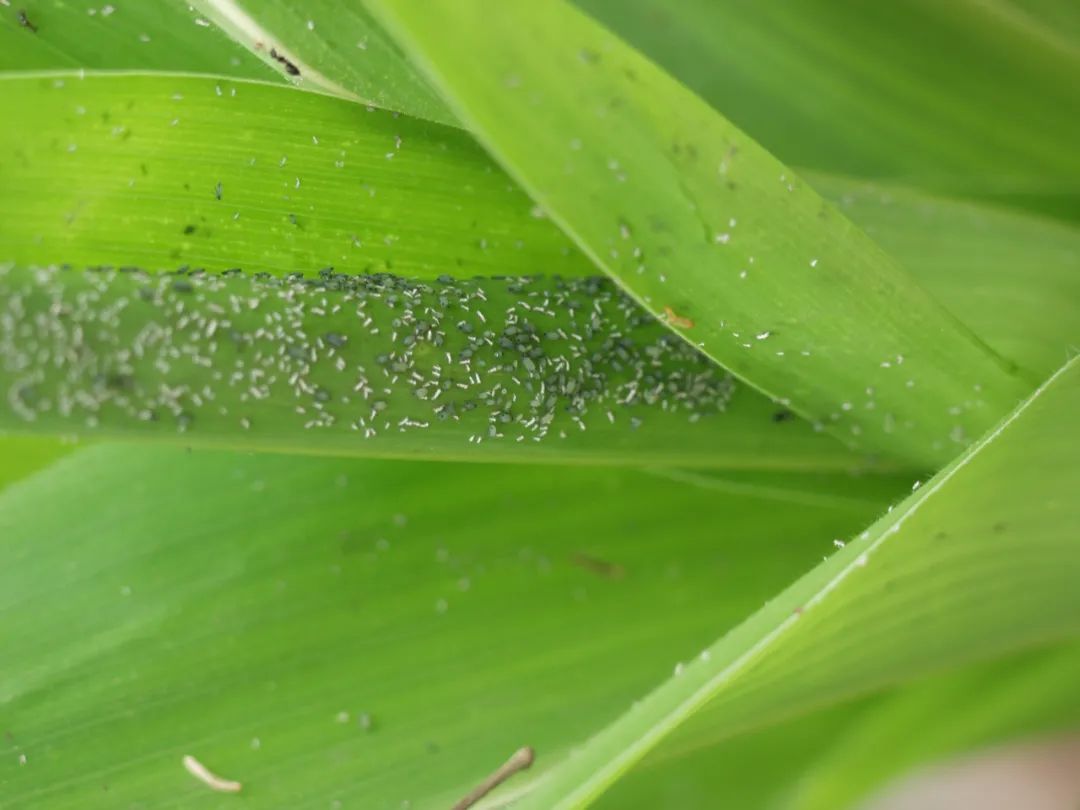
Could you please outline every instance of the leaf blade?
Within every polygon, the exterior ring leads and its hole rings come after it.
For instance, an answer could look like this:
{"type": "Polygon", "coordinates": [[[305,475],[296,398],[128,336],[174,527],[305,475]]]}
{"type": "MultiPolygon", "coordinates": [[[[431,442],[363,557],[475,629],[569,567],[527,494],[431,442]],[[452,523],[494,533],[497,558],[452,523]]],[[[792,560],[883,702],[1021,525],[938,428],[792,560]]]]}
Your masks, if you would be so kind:
{"type": "Polygon", "coordinates": [[[645,59],[565,3],[531,7],[525,26],[517,9],[478,1],[431,8],[423,3],[371,0],[369,6],[401,41],[493,154],[575,240],[590,258],[684,336],[731,371],[847,441],[928,463],[945,461],[973,433],[981,433],[1030,389],[1030,384],[936,303],[875,245],[766,152],[645,59]],[[906,380],[918,376],[921,398],[919,421],[906,380]],[[528,123],[542,113],[552,125],[541,129],[528,123]],[[969,399],[978,385],[982,405],[969,399]],[[865,399],[868,386],[874,393],[874,406],[865,399]]]}
{"type": "MultiPolygon", "coordinates": [[[[694,648],[815,557],[829,535],[874,513],[876,505],[778,508],[771,502],[735,509],[742,499],[690,489],[625,470],[512,468],[281,457],[131,446],[100,446],[83,451],[0,496],[1,614],[9,620],[5,647],[13,652],[1,688],[10,737],[0,766],[6,798],[48,809],[96,804],[107,784],[109,801],[216,808],[222,799],[182,772],[180,757],[191,753],[213,769],[245,783],[243,801],[256,808],[333,802],[447,807],[521,744],[536,744],[541,762],[613,714],[682,651],[694,648]],[[730,515],[729,543],[701,549],[690,529],[704,506],[730,515]],[[638,622],[625,621],[627,607],[651,604],[638,622]],[[743,548],[741,536],[752,527],[758,542],[743,548]],[[66,509],[55,509],[57,491],[69,493],[66,509]],[[739,568],[726,561],[738,549],[739,568]]],[[[881,484],[881,504],[896,484],[881,484]]]]}
{"type": "Polygon", "coordinates": [[[1013,650],[1072,637],[1080,630],[1080,616],[1069,583],[1080,565],[1070,527],[1075,525],[1077,505],[1068,497],[1080,472],[1067,461],[1075,452],[1077,433],[1059,436],[1055,428],[1080,400],[1080,361],[1072,360],[993,431],[901,505],[711,648],[708,658],[690,663],[682,674],[664,684],[539,782],[522,807],[583,807],[668,734],[710,730],[715,739],[803,708],[849,697],[898,680],[944,667],[948,663],[986,659],[1013,650]],[[986,482],[1036,456],[1055,471],[1070,468],[1065,476],[1013,476],[1007,499],[986,482]],[[910,519],[904,543],[888,543],[910,519]],[[1027,523],[1031,528],[1021,537],[1008,522],[1027,523]],[[1011,577],[1001,577],[997,562],[1008,559],[1011,577]],[[994,583],[992,592],[979,591],[982,583],[994,583]],[[801,677],[790,677],[794,665],[801,677]]]}

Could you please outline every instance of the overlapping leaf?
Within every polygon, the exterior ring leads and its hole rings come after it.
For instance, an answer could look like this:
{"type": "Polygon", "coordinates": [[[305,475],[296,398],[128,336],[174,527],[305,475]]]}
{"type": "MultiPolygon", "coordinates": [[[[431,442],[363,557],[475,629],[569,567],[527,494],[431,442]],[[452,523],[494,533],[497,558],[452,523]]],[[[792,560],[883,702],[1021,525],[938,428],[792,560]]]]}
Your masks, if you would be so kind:
{"type": "Polygon", "coordinates": [[[273,80],[282,73],[272,70],[223,34],[202,15],[194,14],[188,4],[166,0],[149,0],[125,3],[100,3],[93,0],[21,0],[0,5],[0,71],[17,71],[60,69],[160,70],[202,73],[252,79],[273,80]]]}
{"type": "Polygon", "coordinates": [[[739,730],[938,669],[1080,635],[1080,610],[1073,587],[1080,563],[1075,533],[1080,507],[1072,495],[1078,484],[1077,433],[1057,429],[1080,405],[1080,361],[1073,360],[1007,420],[890,513],[780,595],[539,781],[521,807],[567,808],[584,806],[669,734],[724,738],[739,730]],[[1029,471],[1034,468],[1056,470],[1052,479],[1029,471]]]}
{"type": "Polygon", "coordinates": [[[681,334],[730,370],[851,443],[927,463],[943,461],[1001,417],[1031,387],[1028,381],[963,327],[869,239],[761,147],[638,53],[562,1],[523,7],[476,1],[445,4],[372,0],[368,4],[445,93],[467,125],[590,257],[681,334]]]}
{"type": "Polygon", "coordinates": [[[1066,0],[1021,4],[914,0],[869,4],[838,3],[821,0],[779,5],[748,0],[667,2],[661,0],[577,0],[579,5],[650,56],[789,165],[901,182],[954,195],[974,196],[1047,211],[1074,221],[1080,216],[1080,160],[1075,145],[1080,135],[1080,63],[1074,5],[1066,0]]]}
{"type": "Polygon", "coordinates": [[[430,88],[422,76],[407,62],[394,41],[380,28],[361,5],[333,0],[312,0],[301,5],[281,0],[254,2],[247,0],[195,0],[193,5],[224,30],[237,42],[303,87],[311,88],[444,124],[456,124],[455,120],[440,97],[430,88]]]}
{"type": "Polygon", "coordinates": [[[896,490],[882,481],[864,504],[809,506],[697,490],[631,471],[416,464],[102,446],[81,452],[0,496],[0,535],[5,543],[0,590],[5,666],[0,688],[6,738],[0,745],[0,790],[12,806],[67,808],[138,802],[145,807],[222,807],[238,798],[214,793],[184,772],[180,757],[189,755],[244,785],[240,801],[253,808],[348,806],[446,808],[522,744],[535,745],[540,767],[619,712],[643,689],[819,556],[832,537],[870,518],[896,490]],[[713,513],[724,534],[706,547],[697,540],[701,514],[713,513]]]}

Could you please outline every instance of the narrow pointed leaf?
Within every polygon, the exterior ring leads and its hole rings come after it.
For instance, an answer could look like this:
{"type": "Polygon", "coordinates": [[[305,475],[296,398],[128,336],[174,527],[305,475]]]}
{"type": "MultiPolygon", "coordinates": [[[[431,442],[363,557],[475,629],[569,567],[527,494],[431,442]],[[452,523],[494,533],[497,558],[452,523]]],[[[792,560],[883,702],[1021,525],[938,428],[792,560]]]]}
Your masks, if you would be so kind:
{"type": "Polygon", "coordinates": [[[815,174],[810,178],[814,186],[910,270],[926,288],[954,312],[996,351],[1047,377],[1080,347],[1080,228],[1049,219],[1005,211],[992,206],[959,202],[892,186],[875,185],[815,174]]]}
{"type": "Polygon", "coordinates": [[[188,808],[370,807],[445,810],[523,744],[536,747],[538,767],[618,713],[644,687],[815,559],[830,536],[872,516],[894,490],[885,485],[877,502],[854,508],[785,506],[698,490],[630,471],[413,464],[112,446],[91,447],[0,496],[0,604],[5,662],[0,694],[6,734],[0,745],[0,787],[6,804],[46,809],[141,805],[145,809],[188,808]],[[185,754],[243,785],[240,797],[215,792],[183,771],[185,754]],[[694,530],[702,509],[726,516],[727,540],[705,548],[694,530]]]}
{"type": "Polygon", "coordinates": [[[1075,463],[1080,437],[1069,421],[1080,406],[1080,361],[1074,359],[1000,425],[874,525],[781,594],[541,779],[520,806],[527,808],[583,808],[666,736],[722,739],[736,732],[955,664],[985,659],[1080,634],[1080,607],[1073,588],[1080,571],[1080,546],[1074,541],[1080,506],[1074,495],[1080,483],[1080,468],[1075,463]]]}
{"type": "MultiPolygon", "coordinates": [[[[251,83],[159,75],[75,78],[58,74],[52,80],[7,78],[4,109],[23,125],[0,132],[0,168],[5,186],[18,191],[0,217],[0,260],[28,263],[135,264],[148,269],[174,269],[184,263],[218,271],[233,267],[309,274],[329,264],[342,272],[392,271],[415,276],[529,273],[585,275],[595,272],[587,260],[471,142],[458,132],[405,118],[357,110],[345,102],[251,83]],[[261,133],[272,127],[272,141],[261,144],[261,133]],[[284,119],[270,111],[288,110],[284,119]]],[[[811,181],[998,350],[1039,372],[1050,373],[1080,336],[1080,232],[1051,223],[902,190],[814,174],[811,181]]]]}
{"type": "Polygon", "coordinates": [[[410,65],[396,44],[359,4],[330,0],[311,0],[300,5],[282,0],[194,0],[193,5],[241,45],[302,87],[325,92],[444,124],[456,124],[455,119],[442,100],[415,68],[410,65]]]}
{"type": "Polygon", "coordinates": [[[189,4],[170,0],[142,0],[126,3],[102,3],[95,0],[21,0],[16,4],[0,5],[0,71],[21,71],[55,69],[155,70],[202,73],[252,79],[275,80],[279,74],[228,38],[204,16],[193,13],[189,4]]]}
{"type": "Polygon", "coordinates": [[[1067,0],[1030,4],[913,0],[868,4],[810,0],[793,4],[700,0],[577,0],[577,4],[652,58],[789,165],[907,184],[952,195],[974,196],[1043,210],[1075,221],[1080,210],[1080,64],[1074,3],[1067,0]]]}
{"type": "Polygon", "coordinates": [[[150,269],[174,269],[184,264],[218,271],[238,267],[254,271],[315,273],[328,265],[345,272],[385,271],[415,276],[552,273],[580,276],[594,271],[553,224],[534,215],[531,201],[460,131],[284,87],[181,75],[60,74],[0,76],[0,115],[19,125],[0,128],[0,185],[15,192],[0,200],[0,258],[21,263],[130,264],[150,269]]]}
{"type": "Polygon", "coordinates": [[[435,4],[405,0],[371,0],[367,3],[447,96],[463,121],[595,262],[681,334],[734,373],[850,443],[926,463],[944,461],[1007,412],[1032,385],[949,314],[874,243],[780,163],[703,102],[603,28],[561,1],[522,6],[480,0],[435,4]]]}

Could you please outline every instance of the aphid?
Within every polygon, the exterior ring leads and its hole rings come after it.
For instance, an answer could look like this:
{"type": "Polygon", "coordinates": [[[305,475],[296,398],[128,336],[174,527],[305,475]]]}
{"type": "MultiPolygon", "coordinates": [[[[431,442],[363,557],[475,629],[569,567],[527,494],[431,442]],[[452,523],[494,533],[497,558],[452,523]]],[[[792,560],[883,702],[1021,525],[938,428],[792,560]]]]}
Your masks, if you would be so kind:
{"type": "Polygon", "coordinates": [[[236,781],[221,778],[210,771],[192,755],[184,755],[182,762],[184,767],[190,774],[216,792],[239,793],[242,789],[242,783],[236,781]]]}
{"type": "Polygon", "coordinates": [[[28,17],[25,10],[19,10],[17,14],[17,18],[19,25],[29,30],[33,33],[37,33],[37,27],[28,17]]]}
{"type": "MultiPolygon", "coordinates": [[[[631,431],[649,422],[628,409],[643,406],[688,414],[690,422],[724,410],[734,391],[731,378],[714,370],[694,348],[672,336],[605,279],[554,280],[519,277],[477,280],[438,279],[437,284],[412,281],[380,271],[352,277],[324,267],[316,276],[296,272],[279,279],[234,268],[219,274],[186,267],[157,277],[132,268],[86,270],[38,268],[25,277],[40,294],[55,289],[73,313],[63,340],[84,345],[88,327],[92,327],[94,365],[72,364],[68,351],[49,349],[50,357],[74,375],[43,384],[0,372],[0,385],[28,421],[62,401],[70,422],[96,429],[126,418],[200,431],[204,411],[232,413],[246,431],[263,415],[267,399],[291,401],[298,428],[354,432],[365,440],[383,432],[423,430],[439,421],[483,420],[460,435],[473,443],[567,438],[567,430],[604,418],[631,431]],[[120,272],[138,306],[116,319],[100,279],[120,272]],[[145,371],[103,374],[94,369],[130,362],[120,347],[135,328],[139,332],[133,350],[145,360],[145,371]],[[194,366],[215,382],[191,391],[184,380],[194,366]],[[189,349],[177,355],[161,337],[162,328],[184,338],[189,349]],[[507,296],[508,308],[481,307],[490,297],[507,296]]],[[[37,352],[39,345],[55,346],[55,333],[27,335],[19,327],[20,317],[0,317],[0,355],[24,356],[27,363],[46,362],[37,352]]],[[[15,316],[19,296],[4,296],[12,283],[1,274],[0,310],[15,316]]],[[[602,562],[591,567],[604,576],[616,574],[602,562]]],[[[202,225],[180,225],[188,236],[202,231],[202,225]]]]}
{"type": "Polygon", "coordinates": [[[665,306],[663,309],[667,322],[674,326],[687,329],[692,328],[696,325],[693,320],[679,315],[669,306],[665,306]]]}
{"type": "Polygon", "coordinates": [[[295,64],[282,54],[277,52],[275,48],[270,48],[270,56],[284,66],[285,70],[289,75],[296,76],[300,76],[300,70],[295,64]]]}
{"type": "Polygon", "coordinates": [[[515,774],[530,767],[534,760],[535,755],[532,746],[525,746],[517,751],[500,767],[454,805],[451,810],[468,810],[493,790],[515,774]]]}

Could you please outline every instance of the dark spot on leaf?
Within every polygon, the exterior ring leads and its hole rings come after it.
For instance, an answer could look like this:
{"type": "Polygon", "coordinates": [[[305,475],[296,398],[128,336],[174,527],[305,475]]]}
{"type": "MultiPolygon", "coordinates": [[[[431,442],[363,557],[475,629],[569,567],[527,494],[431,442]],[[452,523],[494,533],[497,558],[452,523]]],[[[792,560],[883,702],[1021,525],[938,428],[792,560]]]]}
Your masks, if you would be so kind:
{"type": "Polygon", "coordinates": [[[271,57],[284,66],[285,70],[289,75],[296,76],[300,76],[300,70],[295,64],[286,57],[280,53],[275,48],[271,48],[270,53],[271,57]]]}
{"type": "Polygon", "coordinates": [[[621,565],[580,552],[575,552],[571,557],[571,563],[595,575],[609,579],[621,579],[625,574],[625,569],[621,565]]]}
{"type": "Polygon", "coordinates": [[[25,10],[19,10],[17,14],[18,23],[22,27],[27,29],[33,33],[37,33],[37,27],[28,17],[25,10]]]}

